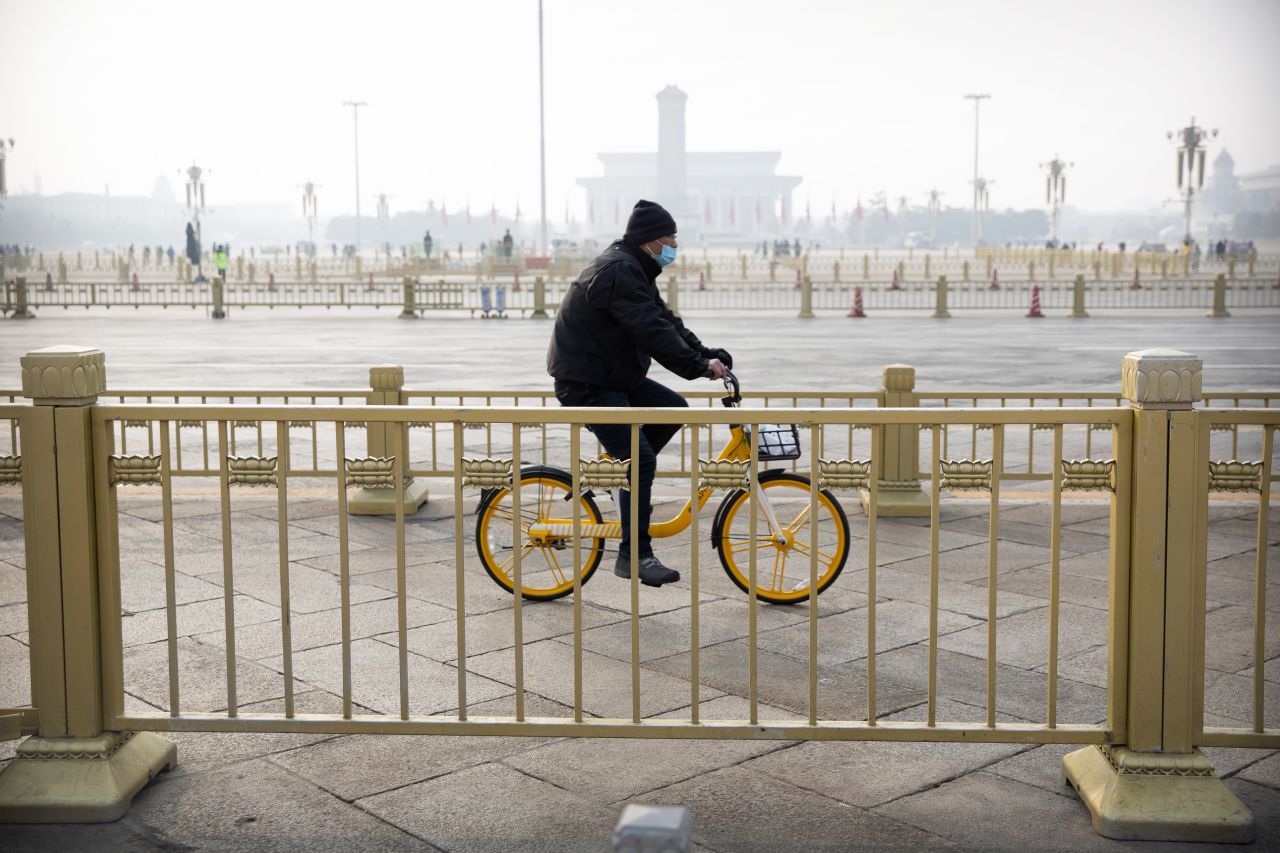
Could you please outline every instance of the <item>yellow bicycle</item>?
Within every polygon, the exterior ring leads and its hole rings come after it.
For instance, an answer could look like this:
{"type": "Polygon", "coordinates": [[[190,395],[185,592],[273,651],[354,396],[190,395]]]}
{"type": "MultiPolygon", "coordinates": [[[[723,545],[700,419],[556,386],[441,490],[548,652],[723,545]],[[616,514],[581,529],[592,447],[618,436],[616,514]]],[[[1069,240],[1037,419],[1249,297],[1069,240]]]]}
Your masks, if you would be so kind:
{"type": "MultiPolygon", "coordinates": [[[[810,517],[810,478],[777,468],[761,470],[755,488],[731,490],[720,503],[712,523],[711,540],[726,573],[741,590],[749,592],[750,500],[758,500],[757,567],[757,597],[768,602],[785,605],[809,598],[811,525],[817,523],[818,562],[817,589],[819,594],[834,582],[846,563],[850,546],[849,522],[838,500],[826,489],[819,491],[817,520],[810,517]]],[[[571,473],[553,466],[535,465],[521,469],[521,593],[528,600],[552,600],[569,594],[573,590],[571,473]]],[[[511,488],[486,489],[478,506],[475,536],[479,555],[488,575],[506,590],[513,591],[514,525],[511,488]]],[[[577,495],[581,506],[579,529],[582,540],[581,584],[587,583],[605,556],[606,541],[622,539],[621,520],[605,518],[588,488],[577,495]]],[[[689,528],[693,512],[700,512],[713,494],[710,488],[698,492],[696,509],[690,499],[670,520],[650,522],[650,536],[655,539],[674,537],[689,528]]],[[[729,441],[716,459],[742,461],[750,458],[750,437],[743,425],[732,425],[729,441]]],[[[730,392],[721,402],[733,408],[741,404],[740,385],[731,372],[724,383],[730,392]]],[[[791,453],[783,458],[799,458],[799,441],[793,441],[791,453]]],[[[775,458],[761,459],[761,465],[772,464],[775,458]]]]}

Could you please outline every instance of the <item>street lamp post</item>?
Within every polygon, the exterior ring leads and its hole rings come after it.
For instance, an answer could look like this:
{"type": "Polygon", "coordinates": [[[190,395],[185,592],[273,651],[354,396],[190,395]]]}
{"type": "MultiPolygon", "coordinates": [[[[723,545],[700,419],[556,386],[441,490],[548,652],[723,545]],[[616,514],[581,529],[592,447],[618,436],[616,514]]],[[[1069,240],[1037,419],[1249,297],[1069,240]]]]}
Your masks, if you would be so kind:
{"type": "Polygon", "coordinates": [[[931,189],[928,194],[927,208],[930,231],[930,247],[932,248],[936,242],[936,219],[941,209],[941,197],[943,193],[936,189],[931,189]]]}
{"type": "Polygon", "coordinates": [[[12,138],[6,139],[0,138],[0,199],[7,197],[6,164],[8,153],[14,146],[15,142],[12,138]]]}
{"type": "Polygon", "coordinates": [[[302,185],[304,191],[302,200],[303,206],[303,212],[308,224],[308,238],[309,245],[308,254],[314,256],[315,252],[314,230],[318,214],[318,197],[316,193],[317,185],[309,181],[302,185]]]}
{"type": "Polygon", "coordinates": [[[390,245],[387,239],[390,219],[388,196],[384,193],[378,195],[377,212],[377,219],[381,228],[383,239],[388,256],[390,256],[390,245]]]}
{"type": "Polygon", "coordinates": [[[1050,239],[1055,245],[1057,241],[1057,231],[1060,209],[1065,200],[1066,171],[1075,164],[1062,161],[1056,154],[1054,159],[1046,163],[1041,163],[1040,167],[1046,172],[1046,204],[1050,207],[1051,219],[1051,230],[1050,239]]]}
{"type": "Polygon", "coordinates": [[[355,178],[356,222],[356,252],[359,253],[361,246],[361,222],[360,203],[359,170],[358,127],[358,111],[360,107],[367,107],[368,103],[361,101],[344,101],[343,105],[352,107],[353,112],[355,178]]]}
{"type": "Polygon", "coordinates": [[[204,171],[193,162],[192,166],[185,170],[188,180],[186,186],[186,198],[187,206],[193,213],[196,232],[196,258],[197,273],[194,283],[204,283],[208,280],[202,275],[202,260],[203,252],[202,229],[200,214],[205,207],[205,184],[202,179],[204,171]]]}
{"type": "Polygon", "coordinates": [[[1206,139],[1217,137],[1218,129],[1207,130],[1196,125],[1193,117],[1188,126],[1179,131],[1167,131],[1168,140],[1180,142],[1177,152],[1177,180],[1179,190],[1184,193],[1186,228],[1185,241],[1189,244],[1192,239],[1191,232],[1192,207],[1194,192],[1203,187],[1205,158],[1207,149],[1206,139]]]}
{"type": "Polygon", "coordinates": [[[980,196],[979,185],[981,181],[979,174],[979,113],[981,101],[992,97],[986,93],[973,93],[964,95],[965,99],[973,100],[975,109],[974,177],[973,182],[974,189],[972,234],[975,245],[981,240],[981,223],[979,206],[980,196]]]}
{"type": "Polygon", "coordinates": [[[989,187],[995,181],[980,177],[976,177],[974,183],[975,191],[974,206],[974,221],[975,245],[979,244],[983,238],[982,213],[989,210],[989,187]]]}
{"type": "Polygon", "coordinates": [[[540,162],[540,185],[541,207],[540,225],[541,253],[544,257],[549,254],[548,249],[546,199],[545,137],[544,83],[543,66],[543,23],[542,0],[539,0],[538,7],[539,79],[540,162]]]}

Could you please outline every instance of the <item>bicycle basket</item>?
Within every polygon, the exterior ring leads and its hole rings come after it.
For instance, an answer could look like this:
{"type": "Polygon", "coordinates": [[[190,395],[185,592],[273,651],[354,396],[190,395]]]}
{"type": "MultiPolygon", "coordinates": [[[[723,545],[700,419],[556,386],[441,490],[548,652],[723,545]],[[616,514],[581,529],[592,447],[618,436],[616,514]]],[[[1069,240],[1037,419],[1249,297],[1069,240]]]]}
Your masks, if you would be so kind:
{"type": "MultiPolygon", "coordinates": [[[[801,453],[798,429],[795,425],[775,424],[760,424],[759,429],[758,458],[762,461],[791,460],[800,459],[801,453]]],[[[744,425],[743,430],[749,440],[753,428],[749,425],[744,425]]]]}

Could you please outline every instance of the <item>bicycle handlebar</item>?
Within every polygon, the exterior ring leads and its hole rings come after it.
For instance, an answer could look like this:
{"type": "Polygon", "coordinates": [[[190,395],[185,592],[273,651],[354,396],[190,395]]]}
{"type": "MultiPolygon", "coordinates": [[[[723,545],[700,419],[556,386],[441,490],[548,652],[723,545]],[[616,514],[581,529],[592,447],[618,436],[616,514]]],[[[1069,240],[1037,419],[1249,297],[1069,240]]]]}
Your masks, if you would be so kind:
{"type": "Polygon", "coordinates": [[[733,407],[740,403],[742,399],[740,391],[740,382],[732,371],[726,368],[726,376],[723,382],[725,386],[731,393],[722,399],[722,403],[727,407],[733,407]]]}

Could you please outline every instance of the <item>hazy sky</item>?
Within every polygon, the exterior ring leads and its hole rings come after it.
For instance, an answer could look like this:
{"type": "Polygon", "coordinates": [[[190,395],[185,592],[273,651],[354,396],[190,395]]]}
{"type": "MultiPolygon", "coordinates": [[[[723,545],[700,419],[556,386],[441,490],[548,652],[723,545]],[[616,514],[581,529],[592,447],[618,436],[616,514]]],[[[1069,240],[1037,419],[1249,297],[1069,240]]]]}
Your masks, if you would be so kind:
{"type": "MultiPolygon", "coordinates": [[[[1221,131],[1208,156],[1226,146],[1245,173],[1280,161],[1280,2],[1272,0],[1156,0],[820,2],[545,0],[548,219],[562,223],[566,204],[582,220],[586,201],[573,179],[600,173],[597,151],[652,151],[656,146],[656,92],[671,83],[688,92],[687,130],[689,150],[780,150],[782,172],[804,177],[794,201],[800,213],[809,199],[815,217],[881,190],[920,203],[931,185],[945,190],[945,204],[967,204],[973,159],[973,109],[964,92],[991,92],[982,109],[982,170],[992,181],[993,207],[1029,207],[1044,201],[1039,164],[1057,154],[1074,163],[1067,200],[1085,208],[1147,207],[1173,195],[1175,159],[1164,133],[1194,118],[1221,131]]],[[[347,98],[369,101],[360,121],[362,211],[373,214],[377,192],[389,194],[392,213],[443,198],[451,208],[536,214],[538,198],[537,0],[330,3],[223,0],[213,3],[0,0],[4,47],[0,52],[0,135],[18,140],[10,160],[10,192],[32,189],[38,173],[46,194],[71,191],[147,194],[162,173],[181,197],[180,168],[195,159],[208,169],[209,202],[297,202],[300,182],[320,182],[320,214],[354,211],[352,124],[347,98]]]]}

